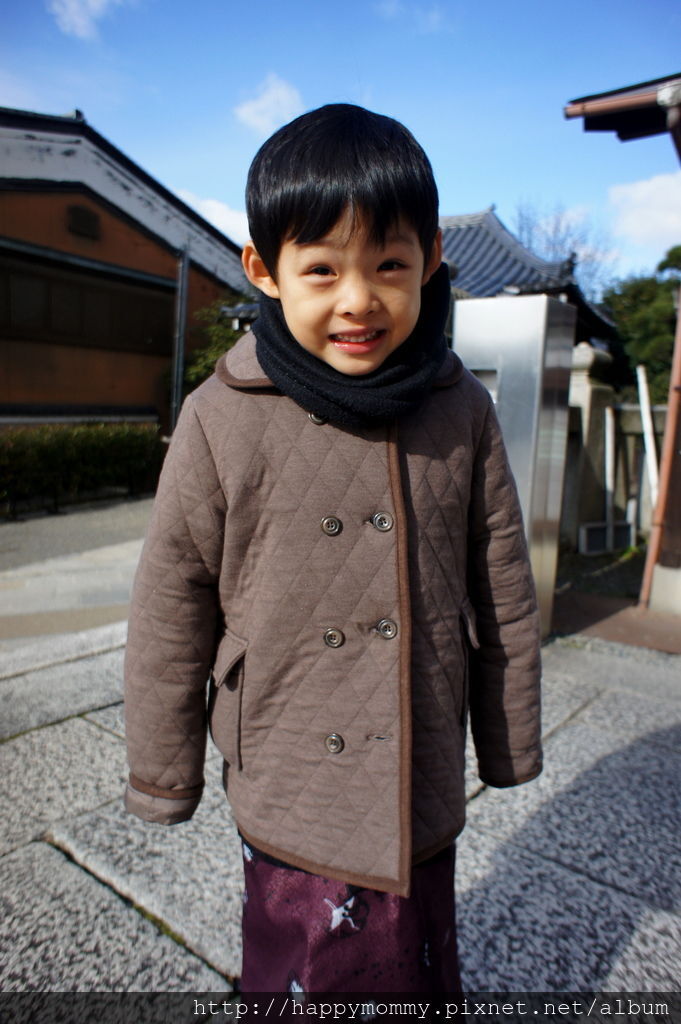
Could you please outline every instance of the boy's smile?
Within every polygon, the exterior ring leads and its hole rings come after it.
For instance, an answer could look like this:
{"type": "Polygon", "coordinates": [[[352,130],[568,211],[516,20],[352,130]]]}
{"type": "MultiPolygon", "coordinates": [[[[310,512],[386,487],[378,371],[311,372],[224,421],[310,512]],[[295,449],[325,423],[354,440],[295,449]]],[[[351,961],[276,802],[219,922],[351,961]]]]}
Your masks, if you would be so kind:
{"type": "Polygon", "coordinates": [[[383,245],[372,242],[360,219],[347,210],[327,236],[312,243],[283,242],[277,264],[276,281],[267,271],[252,244],[247,242],[243,257],[244,267],[251,282],[272,298],[279,298],[288,328],[302,347],[340,372],[351,375],[362,375],[377,369],[411,334],[420,313],[421,289],[441,262],[441,241],[439,233],[426,263],[416,230],[403,222],[388,232],[383,245]]]}

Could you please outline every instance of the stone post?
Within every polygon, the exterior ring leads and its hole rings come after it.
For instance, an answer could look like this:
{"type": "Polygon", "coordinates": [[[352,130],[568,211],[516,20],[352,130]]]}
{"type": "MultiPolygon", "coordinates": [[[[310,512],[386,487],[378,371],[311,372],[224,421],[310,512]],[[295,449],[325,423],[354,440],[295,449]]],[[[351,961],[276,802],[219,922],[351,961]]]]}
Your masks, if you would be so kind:
{"type": "Polygon", "coordinates": [[[613,405],[614,388],[597,380],[598,372],[612,361],[612,357],[604,351],[594,348],[587,342],[580,342],[573,350],[569,393],[570,427],[565,474],[561,523],[561,536],[564,543],[577,550],[579,525],[586,522],[602,522],[605,517],[605,470],[604,466],[605,436],[605,408],[613,405]]]}

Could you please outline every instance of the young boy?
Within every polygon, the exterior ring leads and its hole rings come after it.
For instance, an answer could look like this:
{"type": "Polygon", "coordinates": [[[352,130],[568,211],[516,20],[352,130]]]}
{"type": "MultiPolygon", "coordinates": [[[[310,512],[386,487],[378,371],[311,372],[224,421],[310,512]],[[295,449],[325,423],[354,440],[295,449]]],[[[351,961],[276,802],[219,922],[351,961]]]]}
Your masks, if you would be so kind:
{"type": "Polygon", "coordinates": [[[274,134],[255,156],[246,188],[251,239],[242,252],[246,275],[261,292],[260,318],[186,402],[166,460],[134,590],[126,660],[126,715],[131,775],[125,801],[129,810],[152,822],[175,823],[191,817],[201,797],[207,725],[224,758],[224,784],[244,843],[245,885],[243,991],[449,992],[459,990],[453,903],[454,840],[464,824],[464,746],[468,708],[483,782],[511,787],[540,772],[538,619],[519,508],[490,396],[445,346],[444,328],[450,301],[449,275],[441,260],[437,191],[426,154],[401,124],[357,107],[339,103],[305,114],[274,134]]]}

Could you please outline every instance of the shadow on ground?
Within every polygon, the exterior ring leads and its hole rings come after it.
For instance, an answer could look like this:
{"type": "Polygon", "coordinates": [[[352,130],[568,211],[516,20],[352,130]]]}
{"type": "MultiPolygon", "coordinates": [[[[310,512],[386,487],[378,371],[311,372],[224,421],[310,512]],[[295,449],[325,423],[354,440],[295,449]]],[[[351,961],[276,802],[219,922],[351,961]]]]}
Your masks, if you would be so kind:
{"type": "MultiPolygon", "coordinates": [[[[681,775],[681,725],[653,732],[600,758],[557,795],[543,801],[541,782],[499,795],[489,789],[470,805],[469,826],[460,842],[465,889],[458,897],[461,962],[465,988],[477,991],[679,990],[681,978],[678,955],[681,944],[681,855],[677,833],[681,804],[678,780],[681,775]]],[[[547,751],[547,762],[577,745],[568,728],[547,751]]],[[[608,742],[606,732],[593,730],[594,745],[608,742]]]]}

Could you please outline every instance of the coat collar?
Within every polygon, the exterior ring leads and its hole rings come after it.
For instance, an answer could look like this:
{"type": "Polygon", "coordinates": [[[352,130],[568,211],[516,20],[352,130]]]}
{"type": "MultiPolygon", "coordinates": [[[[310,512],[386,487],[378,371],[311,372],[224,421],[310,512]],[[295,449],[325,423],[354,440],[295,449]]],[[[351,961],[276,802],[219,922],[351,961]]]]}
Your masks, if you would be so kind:
{"type": "MultiPolygon", "coordinates": [[[[248,332],[227,352],[218,360],[215,371],[218,379],[230,387],[242,390],[274,389],[274,386],[262,369],[258,361],[255,348],[256,340],[253,332],[248,332]]],[[[433,385],[438,388],[448,387],[456,383],[463,375],[463,365],[459,357],[449,349],[433,385]]]]}

